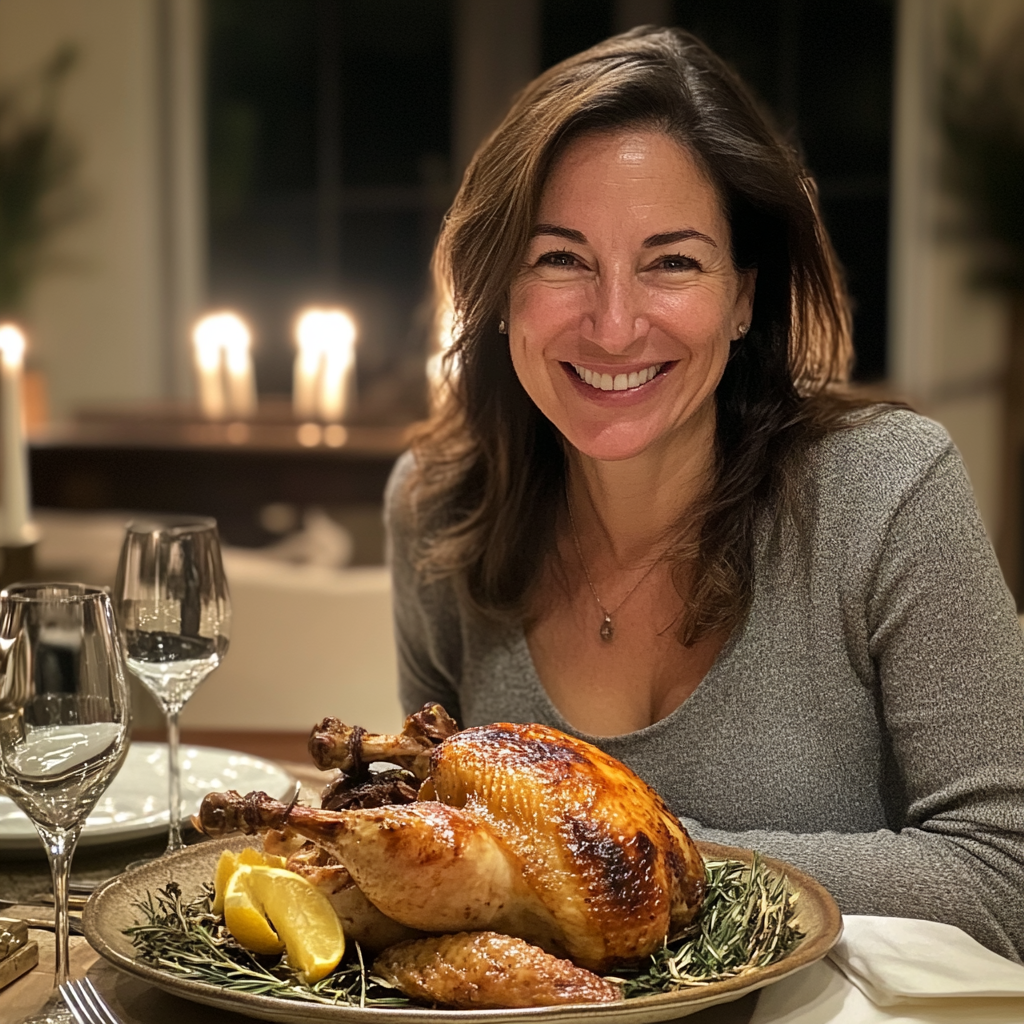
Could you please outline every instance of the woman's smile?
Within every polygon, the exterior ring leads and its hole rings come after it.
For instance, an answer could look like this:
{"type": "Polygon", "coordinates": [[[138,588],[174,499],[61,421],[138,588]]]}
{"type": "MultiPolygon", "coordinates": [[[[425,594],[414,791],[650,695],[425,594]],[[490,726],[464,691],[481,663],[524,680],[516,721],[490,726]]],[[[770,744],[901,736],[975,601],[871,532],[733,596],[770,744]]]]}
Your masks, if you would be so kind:
{"type": "Polygon", "coordinates": [[[580,379],[592,388],[604,392],[612,391],[617,392],[633,391],[645,385],[660,373],[666,363],[656,363],[637,370],[614,367],[606,369],[592,368],[577,364],[569,364],[580,379]]]}

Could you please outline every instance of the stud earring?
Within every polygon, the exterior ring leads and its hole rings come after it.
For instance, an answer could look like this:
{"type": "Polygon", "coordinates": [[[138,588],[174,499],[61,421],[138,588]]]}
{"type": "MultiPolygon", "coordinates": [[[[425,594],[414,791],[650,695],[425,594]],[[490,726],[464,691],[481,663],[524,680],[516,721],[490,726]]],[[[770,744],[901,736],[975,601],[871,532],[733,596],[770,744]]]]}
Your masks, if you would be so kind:
{"type": "Polygon", "coordinates": [[[508,333],[508,328],[506,320],[504,318],[500,318],[498,325],[498,333],[505,335],[509,334],[508,333]]]}
{"type": "Polygon", "coordinates": [[[737,340],[742,340],[745,336],[750,328],[750,324],[746,323],[741,323],[738,328],[738,336],[737,340]]]}

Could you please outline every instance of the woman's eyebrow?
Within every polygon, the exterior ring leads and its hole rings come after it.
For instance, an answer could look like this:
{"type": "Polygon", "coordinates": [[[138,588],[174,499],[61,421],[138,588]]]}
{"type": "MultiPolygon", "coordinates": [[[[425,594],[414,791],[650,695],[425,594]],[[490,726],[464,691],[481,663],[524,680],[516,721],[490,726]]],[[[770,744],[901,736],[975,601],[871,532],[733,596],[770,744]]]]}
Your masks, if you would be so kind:
{"type": "Polygon", "coordinates": [[[532,237],[543,235],[552,235],[563,238],[581,244],[587,244],[586,236],[580,231],[573,229],[551,224],[537,224],[533,230],[532,237]]]}
{"type": "Polygon", "coordinates": [[[712,238],[698,231],[691,229],[680,230],[652,235],[645,239],[642,244],[644,248],[652,248],[670,244],[680,241],[691,239],[699,239],[716,248],[717,244],[712,238]]]}

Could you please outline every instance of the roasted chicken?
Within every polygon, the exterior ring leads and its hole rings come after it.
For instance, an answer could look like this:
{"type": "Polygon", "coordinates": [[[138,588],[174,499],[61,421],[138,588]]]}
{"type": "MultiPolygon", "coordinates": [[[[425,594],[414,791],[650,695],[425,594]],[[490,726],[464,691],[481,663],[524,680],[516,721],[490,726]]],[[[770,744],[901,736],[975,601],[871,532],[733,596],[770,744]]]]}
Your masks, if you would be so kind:
{"type": "MultiPolygon", "coordinates": [[[[354,805],[333,811],[279,803],[264,794],[209,794],[195,823],[209,835],[287,829],[309,840],[345,868],[360,891],[382,914],[405,927],[433,933],[490,931],[520,938],[595,972],[646,956],[693,921],[701,903],[705,885],[702,859],[689,837],[658,796],[625,766],[593,746],[541,725],[498,724],[458,731],[439,707],[429,707],[409,720],[401,736],[374,736],[327,719],[313,733],[309,746],[319,766],[359,774],[370,761],[396,762],[422,780],[415,802],[366,807],[361,797],[354,805]]],[[[344,788],[333,787],[332,799],[345,801],[344,788]]]]}

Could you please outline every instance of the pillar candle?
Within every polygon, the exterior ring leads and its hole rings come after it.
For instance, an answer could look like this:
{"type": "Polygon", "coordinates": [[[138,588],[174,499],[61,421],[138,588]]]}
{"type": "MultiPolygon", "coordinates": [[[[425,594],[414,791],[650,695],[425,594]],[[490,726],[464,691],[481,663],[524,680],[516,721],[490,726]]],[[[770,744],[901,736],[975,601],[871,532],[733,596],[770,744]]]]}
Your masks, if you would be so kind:
{"type": "Polygon", "coordinates": [[[231,415],[237,418],[249,418],[256,414],[257,408],[257,395],[253,364],[250,349],[250,335],[248,329],[241,320],[237,320],[237,324],[231,324],[231,334],[226,340],[224,347],[227,380],[228,404],[231,415]]]}
{"type": "Polygon", "coordinates": [[[297,352],[294,371],[293,394],[294,415],[300,419],[319,419],[336,422],[344,418],[353,406],[356,327],[350,315],[342,309],[311,309],[301,313],[296,326],[297,352]]]}
{"type": "Polygon", "coordinates": [[[199,403],[203,416],[208,419],[217,420],[225,418],[227,407],[227,402],[222,379],[220,342],[215,328],[210,322],[213,318],[205,317],[198,322],[193,332],[195,366],[199,391],[199,403]]]}
{"type": "Polygon", "coordinates": [[[25,545],[33,539],[30,518],[30,488],[22,397],[22,383],[25,337],[17,327],[8,324],[0,327],[0,401],[2,405],[2,492],[0,496],[0,543],[11,546],[25,545]]]}

